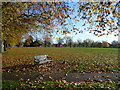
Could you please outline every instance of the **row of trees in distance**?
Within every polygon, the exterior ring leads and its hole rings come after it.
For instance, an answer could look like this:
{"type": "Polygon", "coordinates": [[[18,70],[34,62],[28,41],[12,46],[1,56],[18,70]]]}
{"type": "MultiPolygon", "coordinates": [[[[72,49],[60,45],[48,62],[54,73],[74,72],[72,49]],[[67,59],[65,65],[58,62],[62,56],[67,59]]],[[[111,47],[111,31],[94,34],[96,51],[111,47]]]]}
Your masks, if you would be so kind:
{"type": "Polygon", "coordinates": [[[40,46],[45,47],[120,47],[120,43],[117,43],[119,42],[114,40],[111,44],[106,41],[101,41],[103,42],[96,41],[96,42],[90,39],[87,39],[82,42],[81,40],[77,40],[77,43],[76,41],[75,43],[71,37],[64,37],[64,40],[63,38],[59,38],[57,41],[57,44],[56,44],[51,40],[53,39],[46,40],[48,39],[46,39],[42,41],[43,40],[37,40],[39,39],[34,40],[32,36],[30,35],[25,41],[17,45],[17,46],[32,47],[42,47],[40,46]]]}

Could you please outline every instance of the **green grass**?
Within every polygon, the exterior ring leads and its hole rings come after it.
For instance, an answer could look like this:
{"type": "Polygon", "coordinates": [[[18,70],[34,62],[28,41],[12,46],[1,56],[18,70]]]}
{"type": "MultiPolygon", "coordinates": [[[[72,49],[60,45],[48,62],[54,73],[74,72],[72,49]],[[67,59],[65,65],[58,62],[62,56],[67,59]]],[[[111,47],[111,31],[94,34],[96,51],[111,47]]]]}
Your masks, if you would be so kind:
{"type": "Polygon", "coordinates": [[[13,81],[5,80],[3,81],[2,82],[2,90],[4,88],[8,89],[13,88],[20,88],[20,86],[21,88],[20,83],[13,81]]]}
{"type": "MultiPolygon", "coordinates": [[[[102,71],[119,71],[120,68],[118,66],[118,49],[112,48],[80,48],[60,47],[45,47],[20,47],[18,48],[13,48],[9,49],[6,53],[3,54],[3,60],[2,58],[3,63],[3,67],[10,67],[18,65],[27,65],[29,64],[34,65],[34,56],[40,55],[44,55],[46,54],[51,57],[52,57],[53,62],[60,62],[65,61],[69,63],[70,67],[70,68],[64,70],[67,71],[72,71],[70,70],[77,71],[95,72],[102,71]]],[[[16,68],[17,70],[17,67],[16,68]]]]}
{"type": "MultiPolygon", "coordinates": [[[[63,73],[64,72],[68,72],[72,71],[77,72],[105,72],[114,71],[118,71],[120,70],[118,60],[118,49],[112,48],[74,48],[66,47],[68,48],[63,47],[59,48],[53,47],[31,47],[21,47],[19,48],[15,47],[17,48],[12,48],[7,51],[8,52],[3,53],[2,63],[4,68],[3,71],[6,70],[13,71],[22,70],[35,71],[25,65],[34,65],[34,56],[40,55],[44,55],[47,54],[50,58],[51,56],[54,63],[52,65],[48,63],[49,64],[44,64],[42,68],[37,68],[36,71],[39,69],[41,71],[47,68],[49,68],[55,65],[59,65],[58,68],[63,67],[65,67],[65,69],[62,68],[63,73]],[[56,64],[63,61],[65,61],[69,64],[68,65],[58,64],[56,64]],[[26,67],[24,67],[18,66],[20,65],[22,65],[26,67]],[[8,68],[5,68],[6,67],[8,68]]],[[[80,89],[81,88],[85,89],[92,88],[90,89],[97,88],[111,88],[115,89],[118,88],[118,83],[112,82],[106,82],[88,83],[84,83],[78,82],[80,83],[70,82],[63,82],[65,81],[57,82],[18,82],[10,81],[6,80],[8,81],[3,81],[2,85],[3,89],[5,88],[9,89],[10,88],[22,88],[26,89],[33,88],[54,88],[52,89],[61,88],[76,88],[80,89]]],[[[54,68],[49,70],[52,70],[57,69],[53,67],[54,68]]]]}
{"type": "Polygon", "coordinates": [[[83,82],[75,83],[71,82],[73,83],[65,82],[60,81],[62,82],[18,82],[12,81],[6,80],[8,81],[4,80],[2,85],[2,89],[8,89],[13,88],[11,89],[20,88],[28,89],[33,88],[31,89],[39,88],[54,89],[66,88],[70,88],[74,89],[72,88],[81,89],[101,89],[99,88],[104,89],[102,88],[106,89],[104,88],[109,89],[116,89],[117,90],[119,88],[119,84],[117,83],[111,82],[113,83],[109,82],[97,83],[87,83],[83,82]]]}

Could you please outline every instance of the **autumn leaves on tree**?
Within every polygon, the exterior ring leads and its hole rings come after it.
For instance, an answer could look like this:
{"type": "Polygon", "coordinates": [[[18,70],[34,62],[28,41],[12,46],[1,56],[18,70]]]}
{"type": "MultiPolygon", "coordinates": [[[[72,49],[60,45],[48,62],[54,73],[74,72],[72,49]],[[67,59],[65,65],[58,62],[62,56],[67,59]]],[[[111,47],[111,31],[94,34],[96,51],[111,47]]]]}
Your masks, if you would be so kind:
{"type": "Polygon", "coordinates": [[[15,45],[19,43],[22,39],[22,36],[31,32],[31,33],[39,31],[46,34],[47,35],[47,39],[49,39],[53,36],[52,32],[53,32],[55,28],[57,30],[56,33],[60,31],[61,30],[57,27],[60,26],[64,27],[64,29],[60,32],[64,34],[73,33],[79,31],[79,33],[81,33],[78,28],[76,28],[73,24],[68,22],[67,19],[76,21],[74,22],[79,22],[85,20],[85,21],[82,26],[86,27],[85,28],[86,31],[87,29],[90,33],[94,33],[96,36],[100,36],[107,35],[113,33],[114,33],[116,37],[118,35],[117,30],[118,32],[119,21],[118,23],[119,14],[118,9],[120,6],[120,2],[75,2],[78,7],[76,17],[74,14],[76,10],[75,11],[75,6],[71,6],[71,3],[69,2],[3,2],[2,5],[2,27],[3,41],[5,49],[6,51],[6,47],[9,45],[15,45]],[[66,27],[70,25],[71,26],[71,30],[69,30],[69,27],[66,27]]]}

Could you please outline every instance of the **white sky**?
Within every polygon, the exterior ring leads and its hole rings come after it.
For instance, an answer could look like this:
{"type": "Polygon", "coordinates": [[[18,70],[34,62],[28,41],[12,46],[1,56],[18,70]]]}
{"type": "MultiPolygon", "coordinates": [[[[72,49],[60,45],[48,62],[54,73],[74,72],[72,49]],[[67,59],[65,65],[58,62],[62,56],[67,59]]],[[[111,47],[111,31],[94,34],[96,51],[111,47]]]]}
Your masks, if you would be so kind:
{"type": "Polygon", "coordinates": [[[110,43],[114,40],[118,41],[118,36],[114,36],[114,34],[105,35],[100,37],[96,36],[91,33],[87,32],[83,32],[83,33],[78,34],[74,36],[73,35],[73,40],[76,41],[77,41],[77,39],[83,40],[82,41],[86,39],[90,39],[94,41],[106,41],[110,43]]]}
{"type": "MultiPolygon", "coordinates": [[[[75,35],[71,35],[69,34],[68,36],[72,37],[74,42],[78,42],[76,41],[79,40],[83,41],[87,39],[90,39],[94,41],[98,41],[102,42],[103,41],[108,41],[106,42],[111,43],[113,40],[118,41],[118,36],[114,36],[114,34],[105,35],[100,37],[93,35],[93,34],[86,31],[87,32],[80,33],[75,35]]],[[[53,39],[54,43],[57,43],[57,39],[53,39]]],[[[62,36],[60,37],[64,39],[64,36],[62,36]]],[[[59,38],[59,35],[56,35],[56,38],[58,36],[59,38]]]]}

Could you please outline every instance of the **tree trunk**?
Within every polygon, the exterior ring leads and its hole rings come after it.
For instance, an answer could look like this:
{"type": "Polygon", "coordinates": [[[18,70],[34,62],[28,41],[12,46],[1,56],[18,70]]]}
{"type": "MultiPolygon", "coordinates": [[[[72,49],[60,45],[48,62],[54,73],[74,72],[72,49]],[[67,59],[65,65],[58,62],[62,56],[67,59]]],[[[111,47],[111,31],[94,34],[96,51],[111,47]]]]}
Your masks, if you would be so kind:
{"type": "Polygon", "coordinates": [[[4,51],[8,50],[5,48],[7,48],[7,44],[5,40],[4,43],[4,51]]]}
{"type": "Polygon", "coordinates": [[[0,53],[4,52],[3,51],[3,46],[2,48],[3,44],[2,46],[2,40],[0,40],[0,53]]]}

